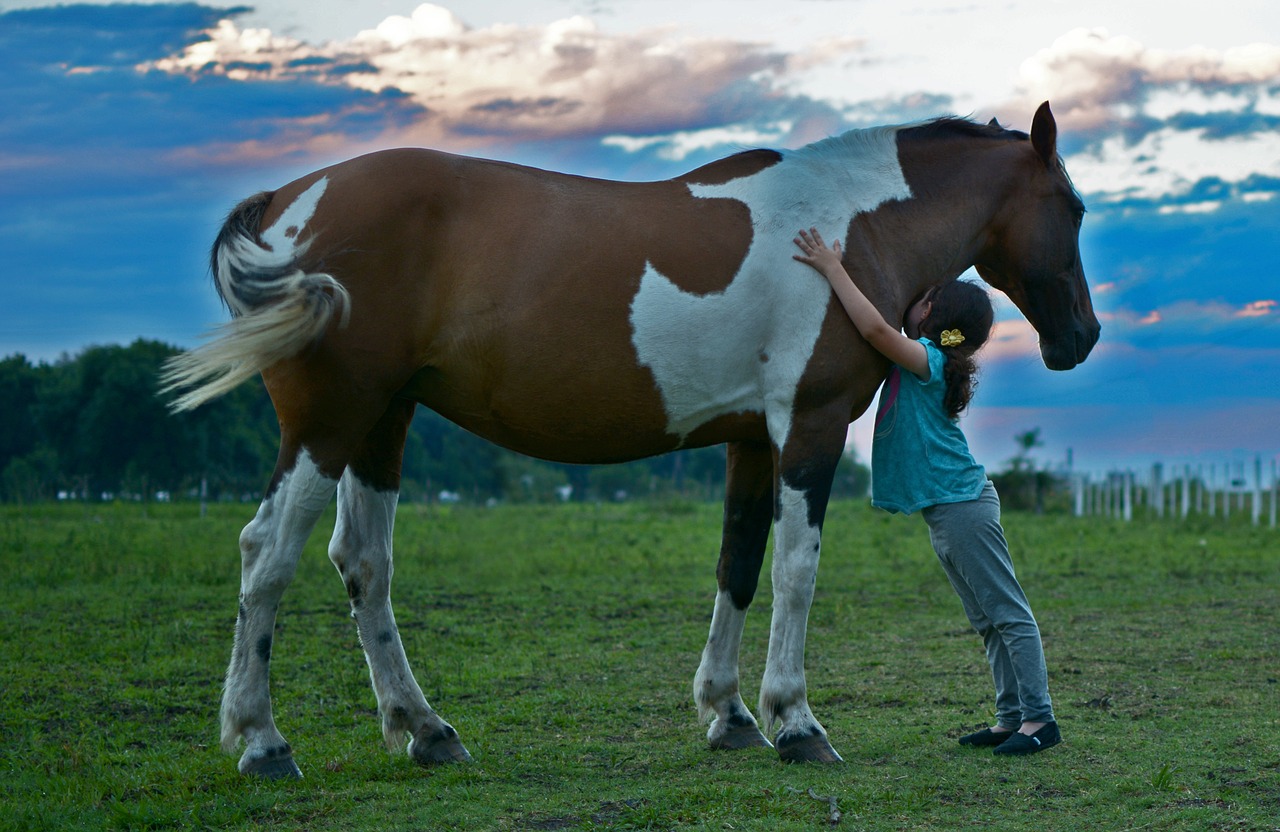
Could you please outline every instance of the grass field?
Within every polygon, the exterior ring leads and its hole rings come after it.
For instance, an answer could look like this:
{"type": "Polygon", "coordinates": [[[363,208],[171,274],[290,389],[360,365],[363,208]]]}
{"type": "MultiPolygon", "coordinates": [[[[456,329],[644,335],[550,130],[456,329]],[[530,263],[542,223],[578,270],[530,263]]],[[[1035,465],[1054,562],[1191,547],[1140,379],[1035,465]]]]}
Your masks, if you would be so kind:
{"type": "MultiPolygon", "coordinates": [[[[476,762],[426,771],[383,748],[365,667],[342,585],[325,555],[327,532],[314,535],[281,609],[273,662],[275,714],[306,776],[296,783],[246,781],[217,746],[217,708],[238,602],[237,534],[254,507],[217,506],[202,520],[194,506],[78,505],[0,509],[0,615],[0,829],[547,830],[598,828],[756,830],[831,828],[854,830],[1280,830],[1280,533],[1239,523],[1156,523],[1009,515],[1005,519],[1015,562],[1041,624],[1063,745],[1031,758],[1004,759],[954,743],[990,718],[991,686],[981,649],[929,548],[924,524],[847,502],[834,504],[828,518],[807,657],[810,703],[847,762],[838,766],[782,765],[772,751],[710,752],[689,693],[711,612],[720,508],[702,504],[465,508],[401,507],[393,595],[406,649],[430,701],[461,733],[476,762]]],[[[763,666],[769,614],[767,573],[748,624],[742,660],[744,699],[753,704],[763,666]]]]}

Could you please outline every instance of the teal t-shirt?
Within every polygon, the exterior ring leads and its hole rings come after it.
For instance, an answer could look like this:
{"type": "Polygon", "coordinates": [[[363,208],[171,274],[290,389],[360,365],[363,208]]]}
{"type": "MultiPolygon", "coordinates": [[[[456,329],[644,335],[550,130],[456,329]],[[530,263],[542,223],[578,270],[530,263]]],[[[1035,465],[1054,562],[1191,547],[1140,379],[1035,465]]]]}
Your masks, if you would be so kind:
{"type": "Polygon", "coordinates": [[[945,356],[931,340],[922,337],[918,340],[926,349],[930,373],[929,380],[923,380],[911,372],[895,365],[881,391],[872,448],[872,504],[891,512],[909,514],[929,506],[978,499],[987,481],[985,469],[974,460],[965,437],[958,424],[950,419],[943,406],[945,356]]]}

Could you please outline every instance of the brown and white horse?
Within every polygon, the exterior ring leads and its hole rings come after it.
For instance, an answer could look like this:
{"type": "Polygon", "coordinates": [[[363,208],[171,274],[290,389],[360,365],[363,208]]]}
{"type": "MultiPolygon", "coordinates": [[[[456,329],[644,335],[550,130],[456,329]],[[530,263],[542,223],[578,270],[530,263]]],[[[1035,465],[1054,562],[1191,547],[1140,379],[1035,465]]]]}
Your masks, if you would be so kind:
{"type": "Polygon", "coordinates": [[[955,278],[971,265],[1018,306],[1040,334],[1042,359],[1052,369],[1069,369],[1086,358],[1099,334],[1077,248],[1083,207],[1057,155],[1055,122],[1046,103],[1026,134],[956,118],[854,131],[792,151],[752,149],[667,181],[638,183],[603,181],[419,149],[383,151],[338,164],[246,200],[231,213],[212,250],[215,285],[234,317],[210,343],[174,360],[166,376],[171,389],[189,389],[174,408],[192,408],[261,371],[282,425],[278,465],[257,514],[243,531],[240,609],[221,709],[223,747],[246,741],[239,771],[267,776],[301,776],[273,719],[267,677],[276,612],[307,537],[336,490],[339,514],[328,552],[346,584],[389,744],[410,738],[409,754],[421,764],[470,759],[455,730],[431,708],[410,671],[390,605],[392,535],[405,433],[419,402],[495,443],[533,456],[572,463],[609,463],[709,444],[728,443],[727,490],[713,621],[693,686],[713,749],[770,745],[739,693],[738,653],[772,522],[774,532],[772,625],[758,713],[784,760],[839,761],[807,703],[803,652],[829,489],[850,421],[865,411],[888,367],[860,337],[818,273],[792,260],[794,233],[811,226],[844,245],[846,268],[892,322],[925,287],[955,278]]]}

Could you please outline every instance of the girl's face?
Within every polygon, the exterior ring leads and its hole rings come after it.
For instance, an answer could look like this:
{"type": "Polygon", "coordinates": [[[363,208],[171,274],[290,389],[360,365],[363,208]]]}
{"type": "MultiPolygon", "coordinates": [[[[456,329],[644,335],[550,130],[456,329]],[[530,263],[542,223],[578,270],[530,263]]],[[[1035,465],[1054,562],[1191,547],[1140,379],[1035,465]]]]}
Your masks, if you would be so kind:
{"type": "Polygon", "coordinates": [[[922,323],[928,316],[932,307],[932,299],[935,289],[930,289],[906,311],[904,323],[904,331],[909,338],[916,339],[920,337],[920,327],[922,323]]]}

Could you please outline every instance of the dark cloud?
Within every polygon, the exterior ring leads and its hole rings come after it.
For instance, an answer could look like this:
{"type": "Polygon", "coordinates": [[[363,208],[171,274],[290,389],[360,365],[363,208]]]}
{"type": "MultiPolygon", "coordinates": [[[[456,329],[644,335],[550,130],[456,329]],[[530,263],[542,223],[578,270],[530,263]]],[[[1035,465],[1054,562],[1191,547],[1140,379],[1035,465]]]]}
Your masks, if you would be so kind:
{"type": "Polygon", "coordinates": [[[221,75],[178,76],[158,71],[141,71],[140,66],[206,39],[203,30],[245,9],[215,9],[194,5],[49,6],[0,14],[0,96],[8,105],[0,127],[0,164],[9,170],[0,185],[3,192],[66,188],[82,193],[84,177],[106,180],[168,176],[173,166],[190,167],[202,148],[244,142],[277,143],[286,159],[291,141],[301,141],[301,133],[323,132],[356,140],[371,138],[422,115],[423,109],[395,91],[380,93],[318,83],[302,78],[266,83],[239,83],[221,75]]]}
{"type": "Polygon", "coordinates": [[[41,7],[0,13],[0,68],[5,71],[0,78],[6,80],[9,72],[27,70],[43,71],[55,67],[70,69],[94,67],[128,69],[139,63],[171,54],[202,38],[202,32],[216,24],[218,20],[250,11],[249,7],[214,8],[193,4],[155,5],[96,5],[82,4],[41,7]]]}
{"type": "MultiPolygon", "coordinates": [[[[1258,112],[1255,104],[1238,111],[1222,111],[1205,113],[1193,112],[1180,112],[1167,117],[1160,125],[1183,131],[1199,131],[1205,141],[1212,142],[1235,137],[1246,136],[1280,130],[1280,115],[1258,112]]],[[[1153,125],[1149,125],[1149,129],[1155,129],[1153,125]]]]}
{"type": "Polygon", "coordinates": [[[42,359],[91,343],[127,342],[141,335],[189,345],[219,314],[204,279],[204,253],[225,210],[250,191],[279,184],[284,170],[315,166],[305,149],[317,134],[349,140],[371,139],[422,114],[422,108],[394,90],[379,93],[314,82],[304,77],[268,83],[240,83],[224,76],[181,76],[138,68],[206,39],[203,30],[240,11],[189,5],[41,7],[0,14],[0,98],[6,105],[0,124],[0,251],[6,252],[2,275],[9,303],[0,308],[0,354],[21,351],[42,359]]]}
{"type": "Polygon", "coordinates": [[[1143,210],[1131,209],[1126,216],[1095,223],[1086,218],[1082,242],[1086,269],[1092,283],[1114,285],[1103,301],[1109,305],[1141,313],[1182,303],[1213,301],[1234,309],[1265,297],[1280,300],[1280,247],[1274,243],[1280,238],[1280,200],[1261,203],[1228,202],[1210,213],[1168,213],[1154,207],[1143,210]]]}

